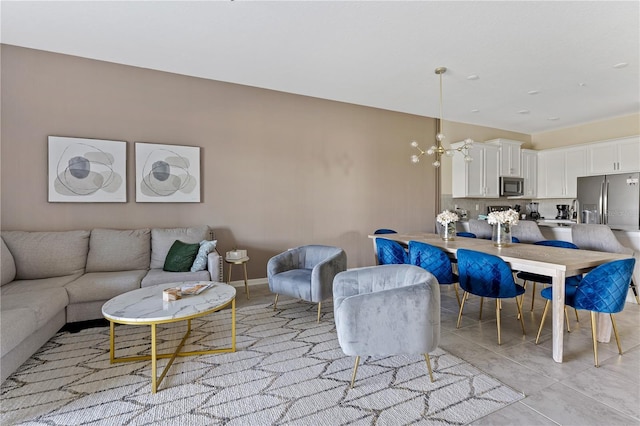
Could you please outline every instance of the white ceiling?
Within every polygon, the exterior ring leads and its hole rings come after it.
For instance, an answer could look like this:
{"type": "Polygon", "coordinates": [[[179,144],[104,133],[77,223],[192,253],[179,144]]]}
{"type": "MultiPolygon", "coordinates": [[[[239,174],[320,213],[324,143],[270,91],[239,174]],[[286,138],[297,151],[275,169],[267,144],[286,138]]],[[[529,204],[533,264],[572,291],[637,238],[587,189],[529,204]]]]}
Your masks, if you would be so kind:
{"type": "Polygon", "coordinates": [[[433,117],[438,117],[438,78],[433,69],[445,65],[449,70],[444,76],[444,119],[487,126],[530,134],[640,112],[640,1],[533,1],[490,2],[486,1],[402,2],[398,1],[304,2],[149,1],[135,2],[57,2],[1,1],[1,39],[3,43],[322,98],[433,117]],[[621,68],[613,67],[621,63],[629,64],[621,68]]]}

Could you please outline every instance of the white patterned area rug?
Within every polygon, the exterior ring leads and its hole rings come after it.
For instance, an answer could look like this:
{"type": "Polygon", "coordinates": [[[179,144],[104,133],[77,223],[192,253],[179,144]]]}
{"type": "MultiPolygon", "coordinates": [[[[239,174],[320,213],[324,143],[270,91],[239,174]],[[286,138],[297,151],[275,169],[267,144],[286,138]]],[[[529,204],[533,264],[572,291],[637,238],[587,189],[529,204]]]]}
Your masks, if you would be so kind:
{"type": "MultiPolygon", "coordinates": [[[[55,336],[1,386],[0,424],[59,425],[101,424],[112,425],[174,424],[179,425],[401,425],[405,424],[454,425],[466,424],[521,399],[522,395],[464,361],[440,349],[431,354],[435,383],[430,382],[423,356],[362,357],[354,389],[349,389],[354,359],[343,354],[338,343],[330,302],[323,306],[324,315],[320,323],[316,323],[316,305],[293,301],[279,303],[277,312],[269,305],[248,306],[237,310],[237,352],[177,358],[155,394],[150,393],[150,360],[109,364],[109,327],[90,328],[76,333],[61,332],[55,336]]],[[[224,310],[193,322],[193,330],[184,350],[202,350],[230,344],[230,310],[224,310]]],[[[150,326],[116,326],[116,356],[148,353],[150,342],[150,326]]],[[[159,346],[167,353],[178,343],[186,328],[185,322],[165,326],[159,333],[159,346]]],[[[158,362],[163,368],[166,359],[158,362]]]]}

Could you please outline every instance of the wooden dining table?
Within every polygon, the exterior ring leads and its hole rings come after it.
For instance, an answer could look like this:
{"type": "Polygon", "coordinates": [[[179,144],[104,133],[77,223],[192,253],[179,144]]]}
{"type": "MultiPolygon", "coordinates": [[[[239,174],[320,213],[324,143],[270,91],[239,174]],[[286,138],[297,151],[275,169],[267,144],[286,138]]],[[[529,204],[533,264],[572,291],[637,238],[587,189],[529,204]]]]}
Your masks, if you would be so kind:
{"type": "Polygon", "coordinates": [[[455,258],[458,249],[467,249],[494,255],[508,263],[512,270],[528,272],[552,277],[552,331],[553,359],[560,364],[563,360],[564,304],[565,300],[564,284],[565,277],[583,274],[600,265],[615,260],[630,258],[630,255],[584,250],[579,250],[555,247],[516,243],[500,248],[496,247],[491,240],[462,237],[457,237],[453,240],[445,241],[439,235],[430,233],[416,232],[417,233],[376,234],[368,236],[373,240],[375,250],[375,238],[384,238],[406,244],[413,240],[423,242],[440,248],[451,257],[455,258]]]}

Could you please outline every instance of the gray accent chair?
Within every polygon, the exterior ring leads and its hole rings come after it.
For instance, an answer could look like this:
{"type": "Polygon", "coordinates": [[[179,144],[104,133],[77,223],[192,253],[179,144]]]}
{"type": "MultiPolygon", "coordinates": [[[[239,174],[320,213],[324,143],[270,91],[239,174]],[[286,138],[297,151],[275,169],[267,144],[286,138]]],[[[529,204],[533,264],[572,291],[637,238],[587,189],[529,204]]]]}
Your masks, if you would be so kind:
{"type": "Polygon", "coordinates": [[[469,219],[468,223],[469,225],[469,232],[475,234],[477,238],[486,239],[491,239],[493,230],[492,231],[492,226],[488,224],[487,220],[469,219]]]}
{"type": "Polygon", "coordinates": [[[434,382],[428,353],[433,351],[438,347],[440,336],[440,289],[437,279],[429,272],[417,266],[404,264],[356,268],[336,275],[333,284],[334,314],[339,343],[345,355],[356,356],[351,385],[353,387],[361,356],[387,356],[404,354],[408,355],[423,354],[428,368],[430,380],[434,382]]]}
{"type": "Polygon", "coordinates": [[[317,321],[320,322],[321,302],[332,296],[332,287],[334,278],[338,273],[346,270],[347,261],[346,254],[342,248],[322,245],[307,245],[290,249],[271,258],[267,264],[267,274],[270,291],[276,294],[274,304],[274,311],[277,307],[278,295],[281,294],[311,302],[318,303],[318,312],[317,321]]]}
{"type": "Polygon", "coordinates": [[[634,294],[637,304],[640,304],[640,298],[636,284],[640,282],[640,253],[622,245],[617,239],[614,233],[607,225],[595,224],[576,224],[571,227],[572,238],[572,242],[577,245],[580,249],[632,255],[636,260],[633,276],[630,286],[634,294]]]}
{"type": "Polygon", "coordinates": [[[540,230],[538,225],[535,221],[527,220],[520,220],[516,225],[511,228],[512,236],[517,238],[522,243],[533,243],[545,240],[546,239],[540,230]]]}

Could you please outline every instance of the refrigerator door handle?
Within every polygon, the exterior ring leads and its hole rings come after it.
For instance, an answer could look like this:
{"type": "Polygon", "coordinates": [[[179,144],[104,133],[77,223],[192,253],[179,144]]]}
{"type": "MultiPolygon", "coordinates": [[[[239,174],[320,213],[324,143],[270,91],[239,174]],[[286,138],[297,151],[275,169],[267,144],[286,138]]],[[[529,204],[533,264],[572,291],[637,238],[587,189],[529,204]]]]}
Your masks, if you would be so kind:
{"type": "Polygon", "coordinates": [[[603,224],[608,224],[608,195],[609,183],[610,182],[606,181],[603,184],[603,224]]]}
{"type": "Polygon", "coordinates": [[[604,181],[602,181],[600,186],[600,190],[598,204],[598,211],[597,221],[596,223],[602,224],[606,223],[604,221],[604,204],[603,206],[604,198],[604,181]]]}

